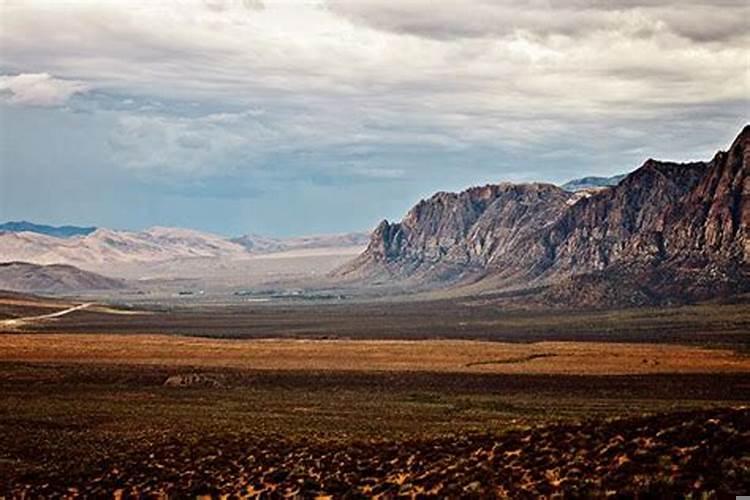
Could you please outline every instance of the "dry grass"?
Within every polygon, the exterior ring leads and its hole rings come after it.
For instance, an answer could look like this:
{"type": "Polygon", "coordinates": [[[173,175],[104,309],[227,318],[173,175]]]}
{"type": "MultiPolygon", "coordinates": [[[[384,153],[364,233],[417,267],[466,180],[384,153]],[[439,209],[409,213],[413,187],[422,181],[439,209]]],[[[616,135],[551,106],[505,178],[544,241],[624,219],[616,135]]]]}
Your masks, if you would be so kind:
{"type": "MultiPolygon", "coordinates": [[[[571,494],[632,487],[659,497],[659,492],[733,491],[742,471],[747,414],[722,410],[709,414],[681,414],[621,424],[572,424],[587,419],[742,406],[750,402],[747,308],[740,305],[702,306],[676,309],[550,314],[512,313],[448,303],[322,306],[164,308],[145,313],[96,305],[58,318],[29,321],[13,333],[0,334],[0,496],[112,495],[116,491],[143,493],[169,492],[178,497],[262,488],[280,492],[319,493],[390,494],[419,490],[427,480],[442,497],[496,491],[494,483],[476,485],[475,478],[497,478],[505,489],[536,497],[565,483],[571,494]],[[612,468],[604,449],[627,454],[641,469],[612,468]],[[192,377],[216,383],[175,387],[164,382],[175,377],[192,377]],[[695,486],[708,465],[704,451],[714,458],[714,482],[695,486]],[[641,442],[652,443],[654,436],[667,436],[657,453],[640,454],[641,442]],[[673,454],[684,474],[678,478],[653,467],[671,463],[673,454]],[[513,431],[530,444],[531,452],[517,455],[513,431]],[[659,432],[683,428],[686,442],[659,432]],[[295,473],[298,464],[309,464],[314,478],[295,473]],[[507,461],[492,455],[503,446],[514,454],[507,461]],[[629,432],[634,435],[618,448],[609,445],[629,432]],[[513,474],[522,470],[533,476],[531,483],[513,474]],[[412,487],[397,483],[410,474],[412,487]],[[560,421],[564,426],[538,428],[560,421]],[[354,450],[371,450],[360,457],[354,450]]],[[[55,311],[32,300],[0,307],[7,317],[26,317],[55,311]]]]}
{"type": "Polygon", "coordinates": [[[0,361],[100,363],[170,366],[220,367],[261,370],[370,371],[417,371],[471,373],[584,374],[590,375],[625,374],[750,372],[750,357],[725,349],[712,349],[675,345],[581,342],[543,342],[528,344],[450,340],[402,341],[296,340],[281,339],[267,340],[237,340],[192,338],[164,335],[142,335],[19,334],[0,336],[0,361]]]}

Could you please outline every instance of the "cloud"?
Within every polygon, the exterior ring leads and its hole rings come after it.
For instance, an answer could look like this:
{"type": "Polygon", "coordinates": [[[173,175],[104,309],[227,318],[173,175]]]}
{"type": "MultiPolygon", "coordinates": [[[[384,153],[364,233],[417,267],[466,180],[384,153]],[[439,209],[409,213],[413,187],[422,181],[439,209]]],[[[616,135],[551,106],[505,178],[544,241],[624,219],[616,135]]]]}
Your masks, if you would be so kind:
{"type": "MultiPolygon", "coordinates": [[[[714,131],[747,115],[750,68],[746,65],[750,36],[742,23],[748,19],[747,1],[721,0],[715,2],[656,0],[573,0],[562,3],[543,0],[465,0],[388,2],[372,0],[253,1],[213,0],[70,2],[33,0],[3,3],[2,69],[21,75],[45,69],[48,79],[97,89],[67,103],[74,112],[108,116],[106,156],[132,175],[184,179],[245,175],[272,181],[302,177],[355,183],[370,180],[395,183],[430,177],[437,163],[448,172],[451,162],[489,170],[495,156],[510,155],[520,163],[535,155],[557,155],[574,150],[582,152],[576,162],[601,160],[601,149],[616,153],[670,142],[674,128],[686,133],[679,144],[706,144],[705,129],[714,131]],[[675,116],[689,116],[688,122],[677,124],[675,116]],[[29,36],[32,32],[45,32],[45,38],[29,36]]],[[[554,167],[538,166],[529,176],[549,177],[554,167]]],[[[6,89],[9,99],[20,100],[12,89],[6,89]]]]}
{"type": "Polygon", "coordinates": [[[486,0],[447,0],[437,3],[426,0],[411,0],[403,2],[383,2],[379,0],[328,0],[327,7],[333,12],[354,22],[380,30],[442,40],[511,36],[520,32],[538,36],[551,36],[558,35],[579,38],[598,31],[621,32],[633,37],[651,37],[661,33],[670,32],[693,41],[704,42],[727,40],[742,34],[750,13],[750,5],[743,0],[730,0],[708,4],[699,0],[678,2],[673,0],[615,1],[583,0],[554,3],[538,0],[500,0],[490,2],[486,0]]]}
{"type": "Polygon", "coordinates": [[[44,107],[52,107],[64,105],[72,95],[87,92],[90,88],[85,82],[56,78],[47,73],[22,73],[17,75],[0,75],[0,93],[5,93],[10,102],[21,105],[44,107]]]}
{"type": "Polygon", "coordinates": [[[216,11],[223,12],[235,9],[240,9],[242,8],[252,10],[261,11],[265,9],[265,3],[261,0],[203,0],[205,5],[210,9],[216,11]]]}

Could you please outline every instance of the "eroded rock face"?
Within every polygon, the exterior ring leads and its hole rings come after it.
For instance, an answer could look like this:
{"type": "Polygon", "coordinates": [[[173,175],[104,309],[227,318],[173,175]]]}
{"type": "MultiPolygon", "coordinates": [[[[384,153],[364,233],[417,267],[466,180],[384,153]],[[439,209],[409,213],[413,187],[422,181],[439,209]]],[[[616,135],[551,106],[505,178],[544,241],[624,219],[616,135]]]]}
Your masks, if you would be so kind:
{"type": "Polygon", "coordinates": [[[504,184],[472,188],[458,194],[441,192],[421,202],[411,209],[400,223],[383,222],[374,230],[368,249],[352,263],[338,272],[342,275],[367,276],[385,275],[402,278],[417,277],[421,279],[449,280],[470,276],[502,260],[507,250],[555,221],[564,213],[570,193],[550,184],[504,184]]]}
{"type": "MultiPolygon", "coordinates": [[[[649,160],[614,187],[603,189],[584,197],[570,198],[572,194],[549,184],[499,184],[470,189],[461,193],[439,193],[413,207],[399,224],[383,221],[373,234],[368,250],[339,272],[341,276],[368,279],[385,277],[446,285],[482,279],[492,288],[557,285],[578,276],[601,272],[615,290],[620,276],[628,282],[645,284],[641,294],[646,302],[669,300],[674,291],[669,280],[680,284],[680,300],[708,298],[714,289],[718,295],[750,290],[748,271],[750,264],[750,181],[748,177],[750,129],[747,125],[727,151],[718,153],[710,162],[677,163],[649,160]]],[[[602,279],[576,281],[577,286],[597,282],[601,288],[602,279]]]]}

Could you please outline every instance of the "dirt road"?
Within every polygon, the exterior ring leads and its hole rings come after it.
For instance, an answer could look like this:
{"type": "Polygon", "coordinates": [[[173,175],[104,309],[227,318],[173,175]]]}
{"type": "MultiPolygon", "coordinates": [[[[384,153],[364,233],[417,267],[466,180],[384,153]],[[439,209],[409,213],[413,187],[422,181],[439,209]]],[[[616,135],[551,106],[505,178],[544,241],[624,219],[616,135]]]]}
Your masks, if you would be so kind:
{"type": "Polygon", "coordinates": [[[0,321],[0,326],[10,327],[19,326],[19,325],[37,321],[41,321],[61,317],[76,311],[83,310],[95,304],[93,303],[84,303],[51,313],[41,315],[26,317],[9,319],[0,321]]]}

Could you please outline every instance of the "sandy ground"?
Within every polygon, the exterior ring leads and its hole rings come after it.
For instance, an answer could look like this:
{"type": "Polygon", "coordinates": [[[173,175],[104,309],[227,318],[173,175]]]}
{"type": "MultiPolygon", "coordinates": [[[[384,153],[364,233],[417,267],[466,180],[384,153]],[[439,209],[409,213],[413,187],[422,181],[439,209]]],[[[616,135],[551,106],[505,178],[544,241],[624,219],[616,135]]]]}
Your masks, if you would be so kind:
{"type": "Polygon", "coordinates": [[[158,365],[165,366],[225,367],[270,370],[371,371],[424,371],[470,373],[587,374],[717,373],[722,372],[750,372],[750,358],[730,350],[712,349],[673,345],[581,342],[542,342],[530,344],[517,344],[493,342],[436,340],[422,341],[276,340],[234,340],[191,338],[164,335],[62,334],[0,334],[0,361],[102,363],[158,365]]]}

